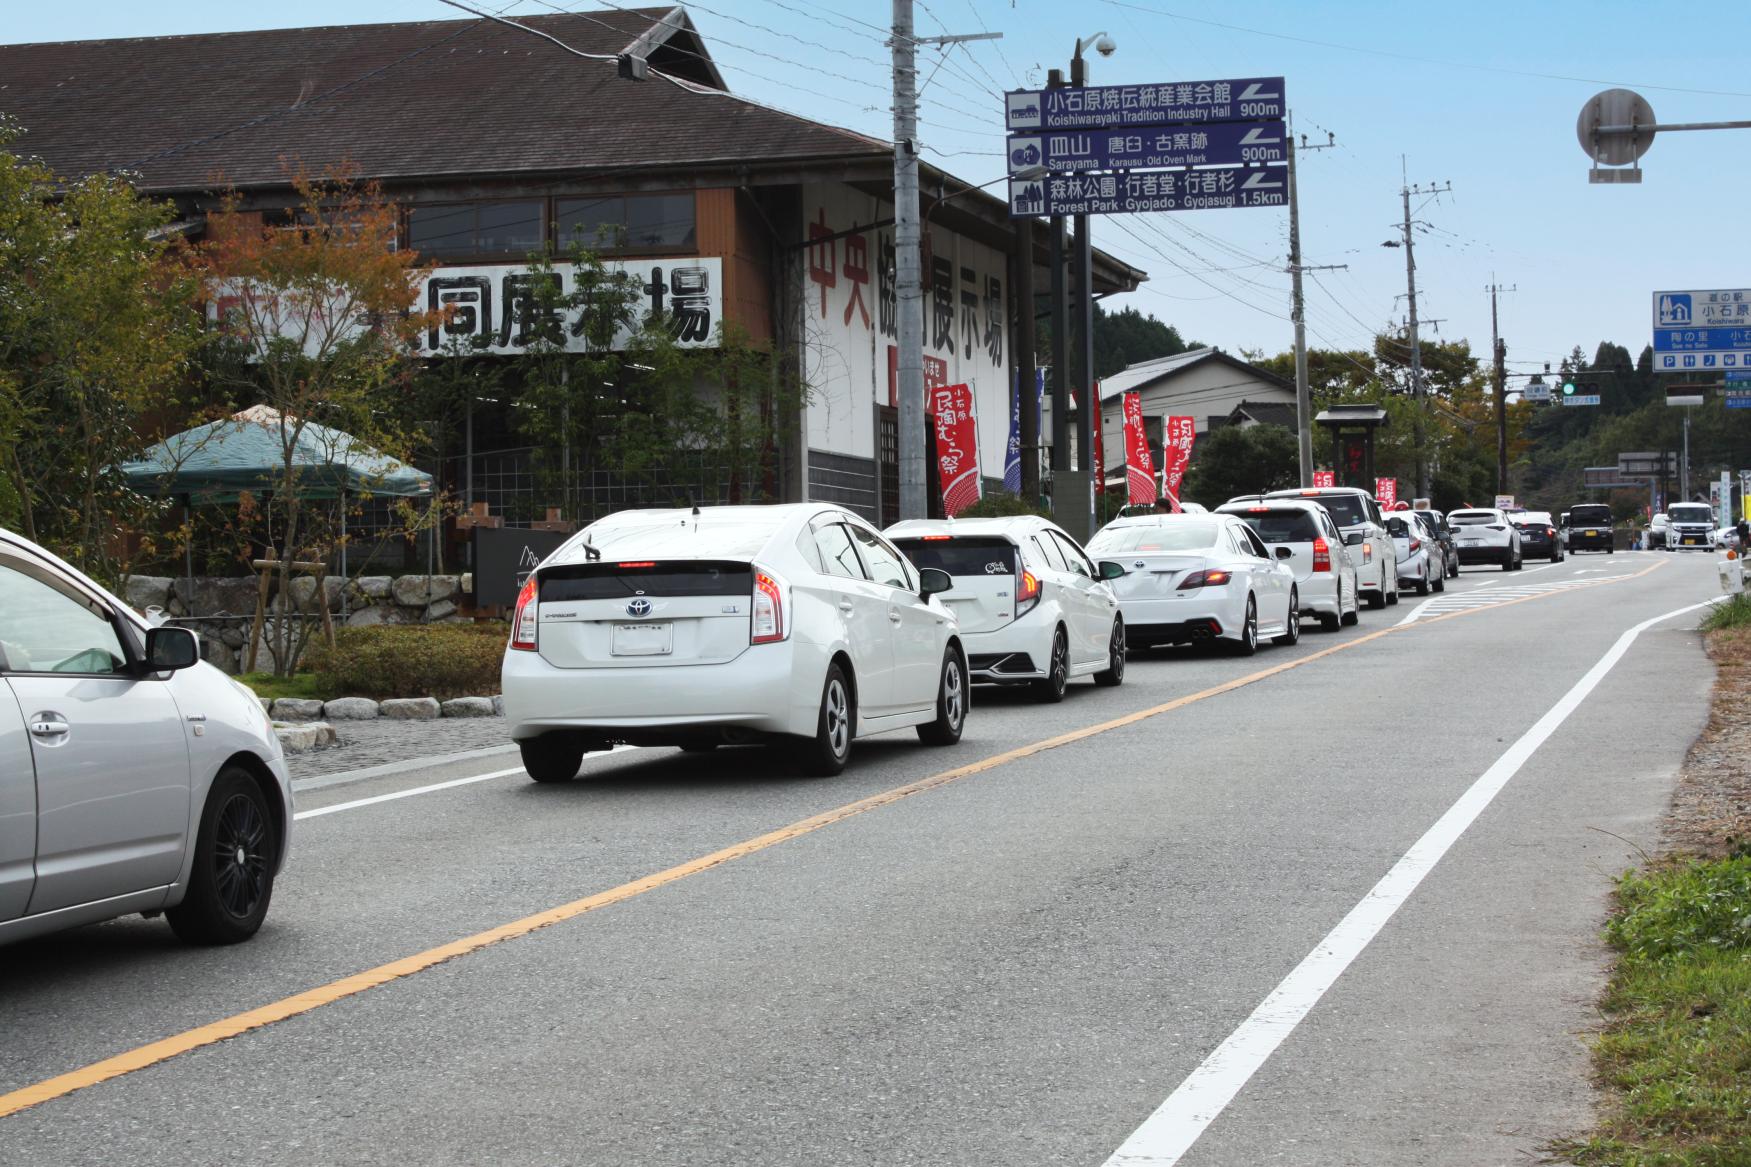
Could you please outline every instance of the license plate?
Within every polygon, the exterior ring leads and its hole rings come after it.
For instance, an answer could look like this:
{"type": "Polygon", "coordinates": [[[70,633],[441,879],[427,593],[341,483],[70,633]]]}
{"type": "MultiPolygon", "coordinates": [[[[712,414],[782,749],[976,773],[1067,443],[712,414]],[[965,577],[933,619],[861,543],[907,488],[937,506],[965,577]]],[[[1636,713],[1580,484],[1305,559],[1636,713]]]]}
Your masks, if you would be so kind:
{"type": "Polygon", "coordinates": [[[1700,541],[1693,537],[1687,537],[1682,540],[1684,545],[1695,545],[1700,541]]]}
{"type": "Polygon", "coordinates": [[[1589,536],[1596,536],[1601,534],[1601,531],[1594,529],[1589,529],[1584,532],[1589,536]]]}
{"type": "Polygon", "coordinates": [[[1461,546],[1474,546],[1482,543],[1481,538],[1463,538],[1458,541],[1461,546]]]}
{"type": "Polygon", "coordinates": [[[665,655],[672,652],[672,622],[654,623],[614,624],[612,636],[612,654],[616,656],[640,656],[665,655]]]}

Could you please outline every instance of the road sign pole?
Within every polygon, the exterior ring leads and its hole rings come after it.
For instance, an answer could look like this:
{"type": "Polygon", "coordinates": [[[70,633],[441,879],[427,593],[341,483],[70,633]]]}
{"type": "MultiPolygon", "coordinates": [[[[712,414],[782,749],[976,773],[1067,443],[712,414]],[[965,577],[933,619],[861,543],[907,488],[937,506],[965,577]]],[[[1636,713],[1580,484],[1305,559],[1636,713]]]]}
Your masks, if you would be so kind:
{"type": "MultiPolygon", "coordinates": [[[[1086,542],[1097,529],[1095,500],[1103,470],[1095,460],[1094,427],[1100,424],[1100,406],[1094,384],[1093,352],[1094,294],[1092,283],[1092,249],[1089,231],[1090,217],[1084,213],[1073,216],[1075,244],[1073,260],[1078,298],[1075,350],[1078,403],[1077,466],[1071,477],[1073,506],[1054,509],[1055,517],[1077,541],[1086,542]]],[[[1083,41],[1079,40],[1071,62],[1070,87],[1080,89],[1086,86],[1086,62],[1082,55],[1083,41]]]]}
{"type": "Polygon", "coordinates": [[[1690,421],[1689,409],[1686,407],[1683,417],[1683,450],[1680,468],[1680,493],[1683,501],[1689,501],[1690,497],[1689,482],[1689,443],[1690,421]]]}
{"type": "Polygon", "coordinates": [[[1292,275],[1292,314],[1294,329],[1295,381],[1297,409],[1297,432],[1300,487],[1310,489],[1314,470],[1311,429],[1312,419],[1305,331],[1302,260],[1300,245],[1296,156],[1291,120],[1289,124],[1287,162],[1290,238],[1290,267],[1292,275]]]}

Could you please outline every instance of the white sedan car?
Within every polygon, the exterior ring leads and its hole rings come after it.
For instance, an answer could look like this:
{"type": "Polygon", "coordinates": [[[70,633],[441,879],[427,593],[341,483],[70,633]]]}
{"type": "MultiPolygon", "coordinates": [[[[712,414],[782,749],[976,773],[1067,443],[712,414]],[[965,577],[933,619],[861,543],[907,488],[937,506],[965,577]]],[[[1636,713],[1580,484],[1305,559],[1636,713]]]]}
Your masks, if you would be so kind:
{"type": "Polygon", "coordinates": [[[537,782],[565,782],[576,776],[583,754],[625,743],[707,750],[726,743],[769,741],[787,746],[805,772],[828,776],[844,769],[854,737],[913,726],[932,745],[958,742],[969,706],[967,663],[953,613],[934,597],[953,585],[946,572],[916,569],[868,523],[844,508],[818,503],[618,512],[578,532],[536,568],[520,593],[502,669],[504,712],[528,773],[537,782]]]}
{"type": "Polygon", "coordinates": [[[235,943],[255,934],[266,916],[277,876],[288,853],[293,798],[278,738],[255,695],[200,658],[195,635],[183,628],[153,627],[72,567],[27,541],[0,529],[0,943],[130,914],[164,915],[180,939],[203,944],[235,943]]]}
{"type": "Polygon", "coordinates": [[[964,520],[908,520],[887,528],[886,535],[919,567],[948,571],[955,585],[939,598],[956,612],[974,683],[1029,684],[1040,701],[1062,701],[1069,678],[1089,675],[1097,685],[1117,686],[1123,681],[1126,658],[1126,628],[1115,595],[1099,569],[1076,541],[1050,521],[1033,515],[964,520]]]}
{"type": "Polygon", "coordinates": [[[1275,555],[1242,520],[1230,514],[1160,514],[1117,519],[1089,540],[1090,555],[1119,563],[1127,572],[1112,583],[1125,619],[1128,640],[1133,647],[1223,641],[1243,656],[1255,652],[1261,636],[1271,636],[1277,644],[1291,645],[1299,641],[1299,599],[1295,572],[1288,561],[1289,547],[1275,555]]]}

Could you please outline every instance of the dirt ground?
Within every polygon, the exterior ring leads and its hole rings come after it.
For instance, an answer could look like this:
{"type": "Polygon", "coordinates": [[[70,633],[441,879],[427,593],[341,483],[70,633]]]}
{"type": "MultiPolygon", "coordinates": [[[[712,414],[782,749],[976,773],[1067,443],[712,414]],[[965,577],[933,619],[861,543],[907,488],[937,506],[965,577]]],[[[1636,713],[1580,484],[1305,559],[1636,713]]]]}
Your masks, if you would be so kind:
{"type": "Polygon", "coordinates": [[[1720,857],[1751,845],[1751,628],[1733,628],[1708,634],[1705,647],[1718,667],[1709,725],[1688,753],[1663,831],[1665,847],[1670,851],[1720,857]]]}

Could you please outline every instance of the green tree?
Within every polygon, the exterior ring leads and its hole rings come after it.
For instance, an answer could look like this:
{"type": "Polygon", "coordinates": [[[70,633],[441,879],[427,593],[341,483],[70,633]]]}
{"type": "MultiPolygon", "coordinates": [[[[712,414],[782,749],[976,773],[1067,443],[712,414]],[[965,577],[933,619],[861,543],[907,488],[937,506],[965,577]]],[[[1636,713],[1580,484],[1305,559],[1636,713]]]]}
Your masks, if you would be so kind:
{"type": "MultiPolygon", "coordinates": [[[[1104,379],[1134,364],[1177,354],[1201,346],[1186,342],[1176,328],[1129,307],[1110,314],[1097,301],[1094,307],[1094,366],[1097,379],[1104,379]]],[[[1055,348],[1049,320],[1041,319],[1037,326],[1037,361],[1043,366],[1052,365],[1055,348]]]]}
{"type": "Polygon", "coordinates": [[[143,200],[123,179],[101,174],[62,185],[47,168],[11,150],[23,131],[0,119],[0,297],[5,323],[0,330],[0,479],[0,519],[99,576],[113,579],[126,570],[128,549],[117,533],[149,522],[154,504],[126,488],[119,466],[143,446],[153,422],[181,420],[187,367],[202,338],[195,279],[178,244],[166,240],[161,230],[174,214],[171,205],[143,200]]]}
{"type": "Polygon", "coordinates": [[[1212,508],[1237,495],[1289,488],[1298,485],[1298,447],[1295,433],[1282,426],[1265,424],[1249,426],[1225,426],[1198,439],[1183,487],[1183,498],[1212,508]]]}

